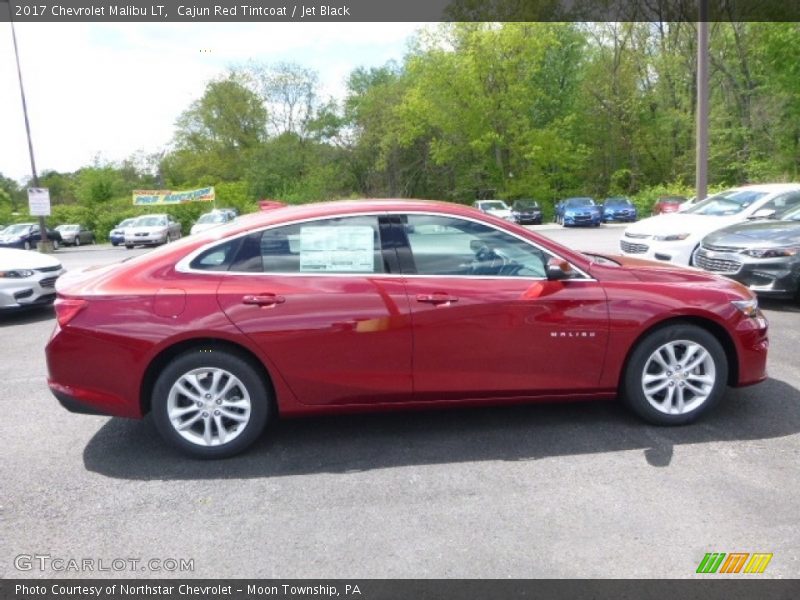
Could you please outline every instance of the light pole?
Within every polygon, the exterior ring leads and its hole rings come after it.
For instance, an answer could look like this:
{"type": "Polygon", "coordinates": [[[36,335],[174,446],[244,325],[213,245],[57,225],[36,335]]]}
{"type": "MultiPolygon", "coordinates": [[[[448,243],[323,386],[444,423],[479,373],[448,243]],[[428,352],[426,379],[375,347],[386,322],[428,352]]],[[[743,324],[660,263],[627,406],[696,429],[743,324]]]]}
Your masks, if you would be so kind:
{"type": "Polygon", "coordinates": [[[703,200],[707,194],[707,176],[709,141],[708,137],[709,95],[708,68],[709,64],[708,51],[708,0],[699,0],[699,15],[697,45],[697,78],[696,137],[696,201],[703,200]]]}
{"type": "MultiPolygon", "coordinates": [[[[33,185],[38,189],[39,185],[38,175],[35,164],[31,133],[27,109],[27,106],[22,77],[20,64],[18,47],[10,2],[9,3],[9,22],[10,22],[18,76],[21,97],[31,165],[33,185]]],[[[39,215],[39,221],[40,237],[39,250],[43,252],[48,252],[52,250],[52,245],[48,239],[47,231],[44,216],[39,215]]]]}

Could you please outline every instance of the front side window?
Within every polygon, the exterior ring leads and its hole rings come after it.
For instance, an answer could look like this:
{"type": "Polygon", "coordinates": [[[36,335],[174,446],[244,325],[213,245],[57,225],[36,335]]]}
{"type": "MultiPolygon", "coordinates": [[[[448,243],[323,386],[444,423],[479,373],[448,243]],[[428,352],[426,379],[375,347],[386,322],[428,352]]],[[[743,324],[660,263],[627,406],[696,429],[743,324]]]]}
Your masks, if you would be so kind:
{"type": "Polygon", "coordinates": [[[412,254],[416,273],[422,275],[462,276],[496,276],[542,278],[546,276],[545,266],[552,255],[518,238],[483,224],[458,218],[432,215],[411,215],[403,218],[407,238],[412,254]]]}
{"type": "Polygon", "coordinates": [[[250,235],[243,240],[236,257],[229,270],[240,272],[350,274],[384,273],[389,270],[384,263],[377,216],[358,216],[327,219],[300,223],[267,229],[250,235]]]}

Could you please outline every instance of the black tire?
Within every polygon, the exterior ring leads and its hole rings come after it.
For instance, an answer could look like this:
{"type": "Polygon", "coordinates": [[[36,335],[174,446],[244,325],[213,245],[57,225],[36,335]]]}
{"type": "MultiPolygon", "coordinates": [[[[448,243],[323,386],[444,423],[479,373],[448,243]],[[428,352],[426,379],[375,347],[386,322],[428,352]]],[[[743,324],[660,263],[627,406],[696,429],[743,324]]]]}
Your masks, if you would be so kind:
{"type": "Polygon", "coordinates": [[[58,240],[57,239],[53,239],[52,242],[52,246],[54,250],[58,250],[60,245],[58,240]]]}
{"type": "Polygon", "coordinates": [[[74,245],[78,248],[81,244],[80,236],[76,235],[76,236],[74,239],[74,245]]]}
{"type": "Polygon", "coordinates": [[[31,250],[32,245],[31,245],[30,241],[26,240],[23,245],[23,248],[26,250],[31,250]]]}
{"type": "Polygon", "coordinates": [[[112,242],[112,247],[116,247],[120,244],[117,242],[112,242]]]}
{"type": "MultiPolygon", "coordinates": [[[[728,371],[727,357],[720,343],[714,335],[700,327],[684,323],[678,323],[665,326],[652,332],[639,342],[629,358],[623,374],[621,390],[622,398],[629,407],[644,420],[657,425],[678,425],[687,424],[694,421],[720,401],[727,383],[728,371]],[[656,351],[670,343],[675,343],[680,350],[682,340],[701,346],[707,353],[713,363],[714,374],[711,386],[704,400],[698,402],[697,406],[678,414],[670,414],[655,407],[648,399],[643,388],[642,380],[651,358],[655,355],[656,351]]],[[[674,379],[665,376],[664,381],[671,380],[670,386],[677,391],[676,384],[684,389],[681,394],[691,390],[682,386],[684,381],[689,382],[694,381],[693,376],[683,378],[681,373],[675,372],[674,379]]],[[[709,375],[702,364],[693,371],[699,376],[709,375]]],[[[651,362],[650,368],[661,368],[656,364],[651,362]]],[[[669,390],[664,389],[665,398],[669,390]]],[[[674,403],[670,399],[670,407],[674,403]]],[[[665,373],[672,374],[673,370],[665,373]]]]}
{"type": "Polygon", "coordinates": [[[125,248],[129,250],[133,249],[134,247],[133,245],[125,244],[125,248]]]}
{"type": "MultiPolygon", "coordinates": [[[[211,347],[199,347],[180,355],[169,363],[159,376],[153,389],[151,408],[155,425],[162,437],[171,445],[189,456],[204,459],[215,459],[231,457],[241,452],[255,442],[262,433],[272,412],[272,400],[270,391],[261,374],[248,359],[236,353],[211,347]],[[183,376],[196,369],[215,369],[222,370],[236,377],[242,385],[244,392],[250,397],[250,416],[242,429],[235,428],[235,437],[229,442],[209,446],[187,440],[174,427],[168,415],[168,406],[170,391],[175,383],[183,376]]],[[[229,425],[234,426],[235,422],[229,421],[229,425]]],[[[187,406],[193,404],[189,399],[187,406]]],[[[198,420],[198,427],[203,428],[198,420]]]]}

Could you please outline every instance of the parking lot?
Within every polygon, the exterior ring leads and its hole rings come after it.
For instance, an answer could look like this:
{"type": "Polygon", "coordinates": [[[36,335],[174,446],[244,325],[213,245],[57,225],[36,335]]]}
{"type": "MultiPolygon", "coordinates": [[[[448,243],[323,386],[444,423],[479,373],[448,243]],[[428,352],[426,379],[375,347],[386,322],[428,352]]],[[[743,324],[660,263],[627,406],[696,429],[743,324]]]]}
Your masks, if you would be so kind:
{"type": "MultiPolygon", "coordinates": [[[[193,571],[141,569],[91,573],[87,576],[368,578],[691,577],[706,552],[762,552],[775,554],[763,577],[795,577],[800,570],[800,467],[800,326],[800,306],[772,300],[763,304],[771,326],[770,379],[759,386],[729,391],[719,407],[692,427],[660,428],[645,425],[616,402],[583,403],[315,418],[274,423],[256,446],[238,458],[210,463],[185,459],[164,445],[151,422],[69,414],[48,393],[43,349],[54,324],[52,309],[0,316],[3,459],[0,463],[0,577],[74,577],[88,574],[14,567],[18,555],[44,555],[65,559],[161,561],[192,559],[193,571]]],[[[565,230],[548,225],[536,229],[573,248],[614,252],[623,226],[565,230]]],[[[57,254],[68,270],[107,263],[147,251],[97,246],[61,249],[57,254]]]]}

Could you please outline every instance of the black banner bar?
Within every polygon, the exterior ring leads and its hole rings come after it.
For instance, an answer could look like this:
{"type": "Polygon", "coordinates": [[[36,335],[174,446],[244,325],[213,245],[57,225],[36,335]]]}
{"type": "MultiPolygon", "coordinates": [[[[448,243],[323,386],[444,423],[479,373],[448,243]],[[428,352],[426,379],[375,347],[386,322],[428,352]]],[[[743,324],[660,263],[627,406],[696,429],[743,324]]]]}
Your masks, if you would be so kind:
{"type": "MultiPolygon", "coordinates": [[[[698,21],[698,3],[704,0],[328,0],[324,2],[311,0],[0,0],[0,21],[14,20],[20,22],[332,22],[539,21],[640,21],[698,21]]],[[[707,0],[709,20],[713,22],[738,21],[800,21],[800,2],[793,0],[707,0]]]]}
{"type": "Polygon", "coordinates": [[[712,575],[701,579],[683,580],[379,580],[365,579],[299,580],[267,580],[245,579],[221,580],[188,580],[172,579],[150,580],[75,579],[55,580],[0,580],[0,600],[142,600],[155,598],[197,600],[225,599],[236,600],[304,600],[330,598],[345,600],[459,600],[463,599],[496,600],[564,598],[572,600],[643,600],[673,597],[688,600],[790,599],[800,597],[800,580],[768,580],[742,576],[725,579],[712,575]]]}

